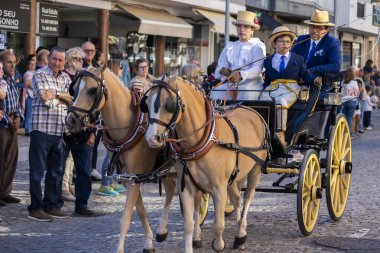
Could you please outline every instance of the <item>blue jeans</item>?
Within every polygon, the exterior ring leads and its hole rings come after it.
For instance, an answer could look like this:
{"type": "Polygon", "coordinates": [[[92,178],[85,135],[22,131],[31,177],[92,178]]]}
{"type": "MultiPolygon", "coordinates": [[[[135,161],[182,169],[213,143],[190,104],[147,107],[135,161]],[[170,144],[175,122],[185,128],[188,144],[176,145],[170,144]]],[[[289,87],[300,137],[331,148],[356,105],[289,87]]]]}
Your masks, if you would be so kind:
{"type": "Polygon", "coordinates": [[[61,160],[62,147],[61,136],[48,135],[48,134],[38,131],[32,131],[31,133],[29,154],[30,178],[30,188],[31,204],[27,207],[30,212],[36,211],[42,209],[46,211],[49,211],[55,208],[60,208],[64,205],[61,196],[62,184],[62,180],[64,172],[61,160]],[[41,182],[45,172],[46,171],[44,196],[42,199],[42,191],[41,182]]]}
{"type": "Polygon", "coordinates": [[[109,152],[106,152],[106,156],[105,156],[103,161],[101,170],[102,176],[102,180],[101,184],[104,186],[109,186],[111,182],[110,183],[111,179],[110,181],[106,176],[106,171],[108,163],[109,165],[110,160],[109,156],[109,152]]]}
{"type": "Polygon", "coordinates": [[[92,188],[91,173],[91,160],[90,162],[92,151],[92,147],[88,146],[85,142],[81,144],[72,144],[74,145],[69,144],[63,145],[62,156],[62,163],[65,164],[65,163],[70,151],[71,151],[73,157],[76,174],[75,189],[75,195],[76,199],[75,204],[75,208],[81,209],[87,207],[89,196],[90,198],[92,188]]]}
{"type": "Polygon", "coordinates": [[[342,112],[346,117],[349,127],[350,131],[352,130],[353,120],[354,113],[356,109],[357,100],[355,98],[354,100],[350,100],[342,104],[342,112]]]}
{"type": "Polygon", "coordinates": [[[32,99],[27,95],[25,102],[25,133],[28,134],[30,133],[31,115],[32,109],[32,99]]]}

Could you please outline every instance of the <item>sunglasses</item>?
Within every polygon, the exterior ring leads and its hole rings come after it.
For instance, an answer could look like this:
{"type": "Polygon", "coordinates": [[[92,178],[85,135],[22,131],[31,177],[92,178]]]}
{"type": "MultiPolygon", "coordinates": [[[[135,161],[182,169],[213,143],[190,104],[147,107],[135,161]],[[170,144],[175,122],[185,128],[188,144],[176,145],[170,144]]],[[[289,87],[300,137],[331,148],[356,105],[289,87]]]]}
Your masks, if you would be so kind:
{"type": "Polygon", "coordinates": [[[73,57],[72,59],[79,62],[82,61],[83,61],[83,59],[79,57],[73,57]]]}
{"type": "Polygon", "coordinates": [[[95,50],[93,49],[85,49],[84,51],[87,53],[95,53],[95,50]]]}

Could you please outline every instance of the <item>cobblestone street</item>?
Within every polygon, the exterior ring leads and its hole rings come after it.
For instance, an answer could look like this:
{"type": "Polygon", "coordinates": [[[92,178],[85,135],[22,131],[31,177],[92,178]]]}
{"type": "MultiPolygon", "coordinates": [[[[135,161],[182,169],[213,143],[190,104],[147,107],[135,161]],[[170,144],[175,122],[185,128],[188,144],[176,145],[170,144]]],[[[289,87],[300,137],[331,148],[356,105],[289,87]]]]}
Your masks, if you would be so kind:
{"type": "MultiPolygon", "coordinates": [[[[257,193],[248,216],[248,235],[245,252],[344,252],[380,252],[380,247],[369,247],[363,243],[367,239],[373,239],[379,246],[380,236],[380,222],[378,218],[380,206],[379,168],[380,160],[380,110],[373,110],[373,121],[375,125],[374,129],[353,140],[353,171],[351,179],[351,188],[345,213],[341,221],[333,223],[328,214],[325,195],[322,200],[318,223],[312,235],[308,237],[302,236],[298,227],[296,209],[296,194],[257,193]],[[336,237],[334,247],[325,247],[317,243],[328,237],[336,237]],[[345,242],[355,239],[357,243],[357,249],[349,248],[345,242]]],[[[93,253],[97,252],[101,253],[116,252],[119,234],[119,224],[125,199],[125,194],[115,197],[107,197],[96,195],[100,183],[93,183],[93,191],[90,200],[90,208],[103,213],[102,216],[87,218],[74,216],[74,205],[69,202],[65,203],[64,210],[69,212],[71,217],[64,219],[56,219],[52,222],[47,223],[32,221],[27,218],[27,206],[29,202],[29,168],[27,158],[28,137],[19,136],[20,153],[19,164],[15,177],[13,195],[22,199],[21,204],[9,204],[4,207],[0,207],[0,253],[28,252],[49,253],[66,253],[76,252],[93,253]]],[[[177,194],[171,208],[168,228],[169,232],[168,239],[162,243],[154,242],[156,252],[183,252],[184,247],[183,234],[183,223],[177,194]]],[[[157,184],[142,185],[143,197],[153,231],[155,231],[164,201],[164,197],[159,197],[157,184]]],[[[144,244],[144,232],[137,214],[134,212],[132,223],[126,239],[125,252],[131,253],[141,252],[144,244]]],[[[211,203],[207,219],[202,228],[203,248],[194,250],[194,252],[212,252],[211,243],[214,237],[213,232],[213,208],[211,203]]],[[[224,233],[226,244],[225,252],[237,252],[232,250],[235,229],[234,214],[226,219],[226,227],[224,233]]],[[[271,176],[265,175],[262,179],[261,184],[271,183],[271,176]]],[[[98,163],[102,161],[105,151],[102,146],[98,163]]]]}

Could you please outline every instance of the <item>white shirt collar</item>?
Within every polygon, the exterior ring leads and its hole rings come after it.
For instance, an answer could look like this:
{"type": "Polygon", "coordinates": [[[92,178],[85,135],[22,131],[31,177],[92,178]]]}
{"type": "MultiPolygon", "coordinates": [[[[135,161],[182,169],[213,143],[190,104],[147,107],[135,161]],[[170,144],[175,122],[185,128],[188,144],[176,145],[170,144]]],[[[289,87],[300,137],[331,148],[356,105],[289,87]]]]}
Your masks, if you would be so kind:
{"type": "MultiPolygon", "coordinates": [[[[291,54],[290,51],[285,54],[286,59],[289,59],[291,54]]],[[[283,55],[281,55],[277,53],[276,52],[275,57],[281,59],[281,56],[283,55]]]]}

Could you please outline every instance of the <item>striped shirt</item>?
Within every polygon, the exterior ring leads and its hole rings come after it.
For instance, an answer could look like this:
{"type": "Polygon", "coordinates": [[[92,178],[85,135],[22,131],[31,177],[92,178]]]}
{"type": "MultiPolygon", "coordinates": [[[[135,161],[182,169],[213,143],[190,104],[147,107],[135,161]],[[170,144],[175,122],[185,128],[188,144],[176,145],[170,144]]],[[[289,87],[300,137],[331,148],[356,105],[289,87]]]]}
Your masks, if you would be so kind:
{"type": "Polygon", "coordinates": [[[67,92],[71,81],[69,76],[63,72],[59,72],[58,76],[55,77],[50,67],[46,66],[36,71],[33,76],[32,85],[34,97],[32,103],[32,108],[31,131],[36,130],[51,135],[62,136],[64,121],[67,111],[67,104],[61,104],[58,98],[51,99],[43,103],[40,98],[41,91],[49,89],[53,89],[59,92],[67,92]]]}
{"type": "Polygon", "coordinates": [[[1,122],[0,126],[3,127],[8,127],[8,119],[9,119],[8,115],[12,113],[14,113],[21,117],[23,117],[20,104],[19,101],[20,87],[19,89],[13,77],[5,76],[4,74],[3,80],[8,84],[6,98],[5,96],[4,103],[4,117],[1,122]]]}

